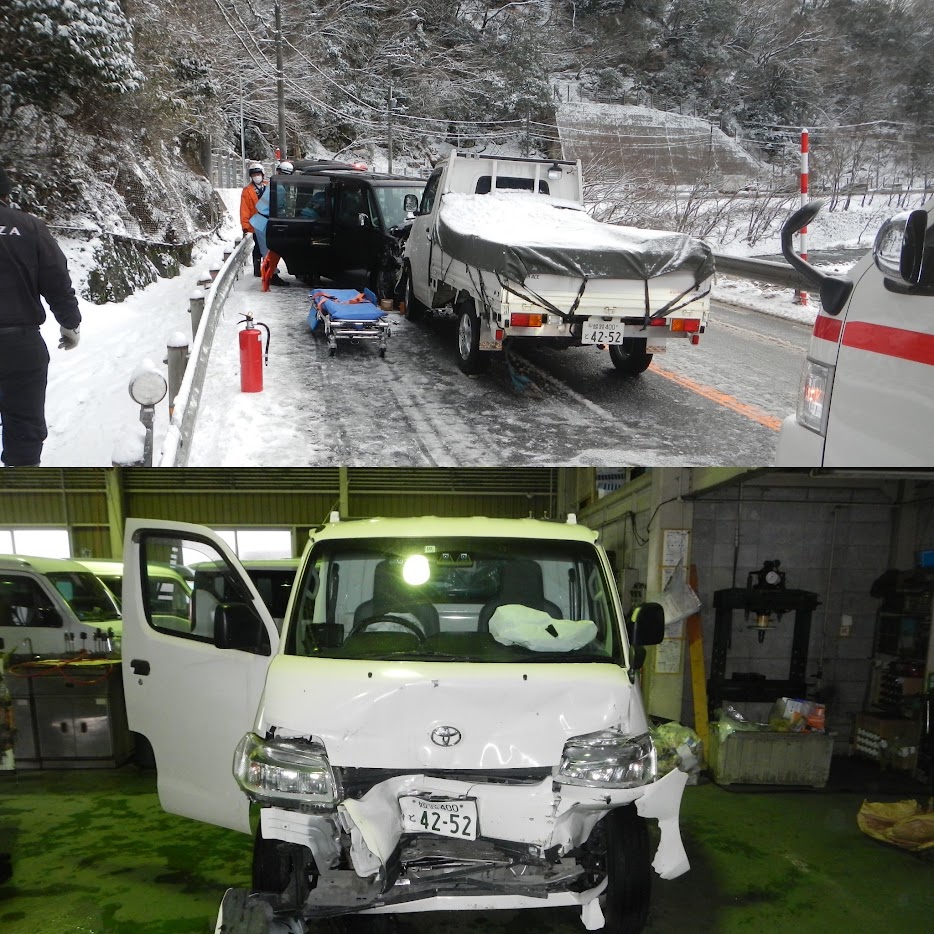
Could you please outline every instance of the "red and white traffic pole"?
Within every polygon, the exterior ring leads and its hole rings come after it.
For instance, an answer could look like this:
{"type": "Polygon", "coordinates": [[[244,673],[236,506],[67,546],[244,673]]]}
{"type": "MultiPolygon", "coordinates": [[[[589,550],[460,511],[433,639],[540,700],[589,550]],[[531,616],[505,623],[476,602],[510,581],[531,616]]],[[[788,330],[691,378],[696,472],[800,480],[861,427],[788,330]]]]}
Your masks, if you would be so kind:
{"type": "MultiPolygon", "coordinates": [[[[800,179],[800,204],[802,208],[808,201],[809,161],[809,133],[807,128],[803,128],[801,132],[800,179]]],[[[799,246],[801,259],[807,261],[807,225],[800,230],[799,246]]],[[[808,292],[803,290],[798,292],[798,302],[802,305],[808,305],[808,292]]]]}

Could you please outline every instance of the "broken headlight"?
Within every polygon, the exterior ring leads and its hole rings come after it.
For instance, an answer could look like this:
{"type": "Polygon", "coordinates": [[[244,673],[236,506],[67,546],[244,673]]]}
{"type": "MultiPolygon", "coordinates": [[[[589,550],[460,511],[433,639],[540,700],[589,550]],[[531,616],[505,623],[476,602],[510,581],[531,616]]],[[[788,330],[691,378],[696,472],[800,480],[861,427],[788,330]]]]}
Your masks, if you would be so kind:
{"type": "Polygon", "coordinates": [[[254,733],[247,733],[239,743],[234,756],[234,778],[250,798],[260,803],[294,809],[298,806],[332,808],[336,805],[337,797],[335,780],[323,745],[297,740],[264,739],[254,733]]]}
{"type": "Polygon", "coordinates": [[[600,787],[629,788],[653,782],[657,776],[655,747],[649,734],[631,737],[614,730],[605,730],[571,738],[565,744],[558,772],[558,780],[570,784],[600,787]]]}

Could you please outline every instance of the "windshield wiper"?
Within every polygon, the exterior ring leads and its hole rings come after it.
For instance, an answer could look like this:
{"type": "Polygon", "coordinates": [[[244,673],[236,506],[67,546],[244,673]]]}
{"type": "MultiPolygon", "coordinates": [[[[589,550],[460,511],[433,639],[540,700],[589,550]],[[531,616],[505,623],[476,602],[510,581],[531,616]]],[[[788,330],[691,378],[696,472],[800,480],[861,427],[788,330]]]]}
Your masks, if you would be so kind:
{"type": "Polygon", "coordinates": [[[588,662],[608,662],[613,663],[614,660],[609,656],[601,654],[588,654],[578,655],[566,652],[550,652],[542,653],[532,651],[530,655],[512,660],[516,662],[536,661],[588,662]]]}

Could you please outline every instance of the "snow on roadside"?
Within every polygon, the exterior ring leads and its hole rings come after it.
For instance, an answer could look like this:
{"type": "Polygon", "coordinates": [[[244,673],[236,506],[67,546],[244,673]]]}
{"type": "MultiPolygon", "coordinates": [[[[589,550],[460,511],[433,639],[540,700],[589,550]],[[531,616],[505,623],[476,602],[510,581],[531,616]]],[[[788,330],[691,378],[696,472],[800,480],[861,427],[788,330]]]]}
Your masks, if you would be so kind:
{"type": "MultiPolygon", "coordinates": [[[[49,434],[42,455],[42,466],[100,467],[112,465],[115,454],[121,455],[137,446],[140,409],[128,393],[129,380],[144,360],[151,360],[164,375],[167,346],[175,332],[191,333],[189,299],[204,269],[220,265],[224,248],[240,230],[231,217],[219,235],[195,246],[192,267],[182,267],[179,277],[161,278],[119,303],[95,304],[79,297],[82,319],[80,344],[69,352],[58,350],[59,325],[50,313],[42,329],[51,357],[46,405],[46,418],[49,434]]],[[[77,289],[86,280],[93,244],[82,241],[60,239],[60,243],[67,256],[72,279],[77,289]]],[[[155,438],[163,436],[168,424],[167,404],[156,406],[155,438]]]]}

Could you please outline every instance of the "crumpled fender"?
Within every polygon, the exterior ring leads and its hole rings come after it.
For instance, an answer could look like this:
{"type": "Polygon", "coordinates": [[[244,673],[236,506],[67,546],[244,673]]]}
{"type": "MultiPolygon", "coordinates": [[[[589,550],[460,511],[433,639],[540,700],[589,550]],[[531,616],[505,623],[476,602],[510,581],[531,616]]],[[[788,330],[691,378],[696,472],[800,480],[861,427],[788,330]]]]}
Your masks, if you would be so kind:
{"type": "Polygon", "coordinates": [[[688,774],[675,768],[660,780],[646,788],[644,795],[635,802],[638,813],[643,817],[657,819],[661,834],[661,838],[652,866],[662,879],[673,879],[685,873],[690,867],[680,834],[679,817],[682,795],[688,779],[688,774]]]}

